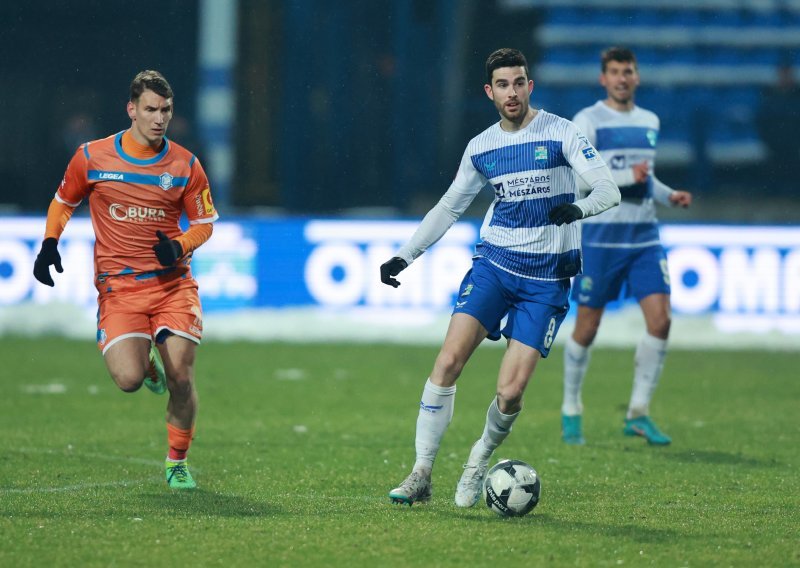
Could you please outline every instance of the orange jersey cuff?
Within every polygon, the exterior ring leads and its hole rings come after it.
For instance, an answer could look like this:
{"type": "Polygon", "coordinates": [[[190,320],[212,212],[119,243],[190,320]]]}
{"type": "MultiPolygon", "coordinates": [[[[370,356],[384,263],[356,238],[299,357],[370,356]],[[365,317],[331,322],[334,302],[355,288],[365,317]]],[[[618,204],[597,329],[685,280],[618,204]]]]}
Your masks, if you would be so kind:
{"type": "Polygon", "coordinates": [[[70,206],[55,199],[53,199],[50,204],[47,214],[46,226],[44,238],[52,238],[59,239],[68,221],[71,217],[76,207],[70,206]]]}
{"type": "Polygon", "coordinates": [[[210,237],[213,231],[213,227],[211,223],[204,223],[202,224],[191,225],[185,233],[175,238],[176,241],[178,241],[182,248],[184,255],[189,253],[195,250],[207,241],[210,237]]]}

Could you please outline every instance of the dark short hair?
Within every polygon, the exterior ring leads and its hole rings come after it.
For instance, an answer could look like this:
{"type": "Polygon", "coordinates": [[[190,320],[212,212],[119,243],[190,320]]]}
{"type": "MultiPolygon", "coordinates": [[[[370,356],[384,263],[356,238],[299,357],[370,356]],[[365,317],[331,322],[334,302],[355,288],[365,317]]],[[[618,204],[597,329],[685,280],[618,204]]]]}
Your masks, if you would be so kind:
{"type": "Polygon", "coordinates": [[[511,48],[501,48],[491,53],[487,59],[486,64],[487,83],[491,85],[493,72],[496,69],[506,67],[515,67],[520,66],[524,68],[526,77],[530,76],[526,59],[524,55],[519,50],[511,48]]]}
{"type": "Polygon", "coordinates": [[[146,70],[138,73],[133,80],[130,86],[130,101],[137,102],[141,95],[145,90],[149,90],[166,99],[173,98],[173,92],[171,87],[165,77],[157,71],[151,70],[146,70]]]}
{"type": "Polygon", "coordinates": [[[601,54],[601,71],[605,72],[609,61],[613,61],[621,63],[633,63],[634,67],[638,67],[637,60],[635,55],[632,50],[622,47],[618,47],[614,46],[604,50],[601,54]]]}

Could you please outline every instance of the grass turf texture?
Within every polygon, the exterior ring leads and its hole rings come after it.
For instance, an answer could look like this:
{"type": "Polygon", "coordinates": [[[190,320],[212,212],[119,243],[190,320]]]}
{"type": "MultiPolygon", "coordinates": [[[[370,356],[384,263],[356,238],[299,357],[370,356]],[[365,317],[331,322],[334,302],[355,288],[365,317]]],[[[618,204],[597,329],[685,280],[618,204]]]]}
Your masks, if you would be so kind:
{"type": "Polygon", "coordinates": [[[561,350],[541,363],[526,396],[526,408],[496,456],[526,460],[538,469],[543,482],[542,501],[532,514],[520,519],[500,519],[482,504],[466,511],[453,506],[453,491],[470,446],[482,430],[502,349],[480,348],[460,379],[454,420],[444,440],[434,473],[434,496],[430,505],[390,506],[386,492],[405,477],[413,461],[413,434],[420,392],[437,350],[433,348],[375,345],[204,344],[198,352],[199,422],[189,461],[200,489],[180,494],[169,490],[164,482],[165,428],[162,414],[166,400],[145,390],[128,396],[115,388],[93,344],[52,338],[34,340],[2,338],[0,356],[4,364],[0,408],[0,566],[151,566],[172,562],[188,566],[286,565],[291,566],[413,565],[490,566],[512,562],[553,565],[765,566],[800,565],[797,402],[800,398],[796,354],[753,352],[670,352],[653,415],[675,442],[668,448],[654,448],[621,434],[632,369],[632,350],[595,350],[584,394],[586,447],[570,447],[560,442],[561,350]]]}

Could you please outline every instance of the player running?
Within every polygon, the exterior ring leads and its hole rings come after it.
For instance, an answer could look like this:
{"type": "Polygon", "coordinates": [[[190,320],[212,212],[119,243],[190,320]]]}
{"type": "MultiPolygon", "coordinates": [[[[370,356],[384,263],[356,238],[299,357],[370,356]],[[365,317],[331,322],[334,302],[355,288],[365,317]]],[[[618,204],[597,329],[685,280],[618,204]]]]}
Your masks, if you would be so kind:
{"type": "Polygon", "coordinates": [[[546,357],[568,309],[569,279],[581,270],[580,235],[574,221],[599,213],[618,203],[620,194],[605,163],[581,132],[568,120],[528,106],[533,85],[524,54],[514,49],[500,49],[491,54],[486,63],[487,81],[483,89],[500,114],[500,121],[469,141],[454,182],[434,208],[425,217],[408,243],[380,268],[382,282],[398,287],[397,275],[443,236],[488,182],[494,187],[495,198],[485,217],[471,270],[464,277],[443,345],[422,393],[416,429],[416,461],[409,476],[388,494],[393,502],[410,504],[431,499],[431,472],[439,446],[453,414],[456,381],[467,361],[484,338],[499,339],[502,333],[508,342],[497,380],[497,393],[489,405],[483,434],[473,445],[454,496],[458,507],[471,507],[478,501],[491,454],[505,440],[522,408],[522,395],[540,357],[546,357]],[[578,201],[574,171],[595,191],[578,201]],[[501,330],[501,320],[507,315],[507,322],[501,330]]]}
{"type": "Polygon", "coordinates": [[[623,431],[626,436],[643,436],[652,445],[667,445],[672,440],[658,428],[649,415],[649,405],[662,371],[671,321],[670,308],[670,284],[665,253],[659,238],[654,202],[687,208],[692,202],[692,193],[670,189],[653,175],[653,168],[660,125],[657,115],[635,105],[634,96],[639,80],[636,57],[631,50],[613,46],[602,53],[600,83],[607,90],[607,98],[579,112],[573,120],[595,146],[609,165],[622,195],[621,206],[582,222],[583,274],[576,277],[571,296],[578,302],[578,312],[573,336],[567,339],[564,357],[564,395],[562,409],[562,438],[568,444],[583,444],[581,389],[589,362],[589,349],[596,336],[606,304],[623,294],[638,301],[644,315],[647,331],[636,348],[633,387],[623,431]]]}
{"type": "Polygon", "coordinates": [[[212,223],[218,219],[205,172],[194,155],[165,136],[173,111],[173,91],[165,78],[157,71],[143,71],[132,80],[127,111],[132,123],[129,130],[79,146],[48,209],[44,242],[34,264],[34,276],[45,285],[54,286],[49,267],[63,273],[57,242],[76,207],[87,197],[94,231],[95,284],[98,291],[97,343],[112,378],[121,390],[133,393],[144,384],[158,394],[169,390],[166,415],[168,446],[165,477],[170,488],[190,489],[196,486],[185,460],[193,436],[197,403],[194,381],[195,350],[202,337],[202,312],[196,283],[190,270],[191,253],[211,237],[212,223]],[[184,234],[179,226],[180,214],[185,213],[191,226],[184,234]]]}

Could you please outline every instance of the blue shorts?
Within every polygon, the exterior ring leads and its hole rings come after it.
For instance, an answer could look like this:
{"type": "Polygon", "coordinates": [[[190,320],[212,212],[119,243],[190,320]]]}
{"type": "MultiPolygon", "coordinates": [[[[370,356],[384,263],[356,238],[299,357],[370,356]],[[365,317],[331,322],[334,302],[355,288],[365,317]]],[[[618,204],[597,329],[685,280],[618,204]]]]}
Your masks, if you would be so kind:
{"type": "Polygon", "coordinates": [[[659,293],[670,294],[671,290],[666,256],[662,245],[640,248],[583,247],[583,273],[575,277],[571,297],[580,305],[595,308],[602,308],[612,301],[633,296],[638,302],[648,295],[659,293]]]}
{"type": "Polygon", "coordinates": [[[461,283],[453,314],[464,313],[473,316],[488,330],[488,339],[497,340],[502,336],[516,340],[537,350],[546,357],[569,308],[569,280],[544,281],[516,276],[497,267],[484,258],[477,258],[461,283]],[[507,316],[506,325],[501,329],[502,319],[507,316]]]}

